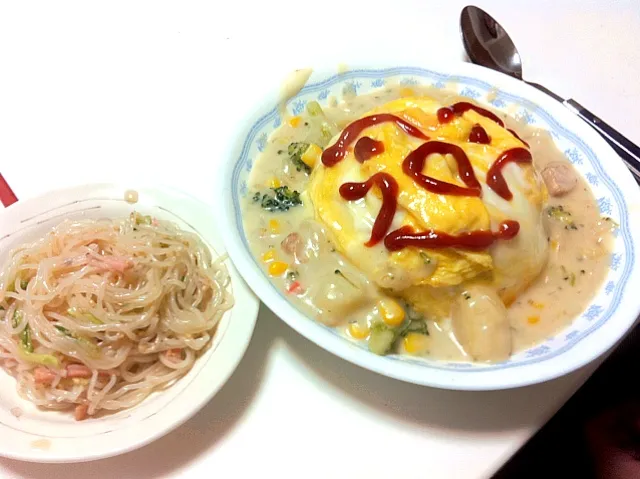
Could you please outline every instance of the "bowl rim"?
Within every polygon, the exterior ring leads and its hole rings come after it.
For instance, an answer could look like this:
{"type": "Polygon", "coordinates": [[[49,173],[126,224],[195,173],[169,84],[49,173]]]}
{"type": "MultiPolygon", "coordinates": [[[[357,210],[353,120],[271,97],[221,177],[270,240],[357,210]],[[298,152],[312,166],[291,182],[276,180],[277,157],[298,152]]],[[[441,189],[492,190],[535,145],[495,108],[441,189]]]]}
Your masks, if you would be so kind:
{"type": "MultiPolygon", "coordinates": [[[[439,370],[426,364],[415,364],[377,356],[334,334],[301,312],[279,294],[274,294],[275,288],[256,264],[250,252],[244,246],[243,235],[236,222],[232,183],[234,169],[241,157],[243,143],[250,134],[251,125],[255,125],[257,119],[274,110],[279,100],[278,86],[263,85],[257,82],[252,111],[246,113],[247,121],[237,126],[237,135],[229,144],[218,190],[223,194],[223,236],[228,253],[247,283],[264,303],[281,319],[299,333],[324,349],[352,363],[381,374],[411,383],[447,389],[468,390],[495,390],[519,387],[551,380],[583,367],[612,348],[634,324],[640,312],[640,302],[627,293],[640,287],[640,276],[638,254],[631,258],[631,269],[618,305],[606,322],[566,350],[551,358],[530,364],[515,364],[508,369],[490,370],[479,365],[457,370],[439,370]]],[[[345,73],[324,65],[315,70],[310,83],[305,88],[316,88],[320,85],[346,81],[360,74],[375,73],[383,78],[404,70],[428,71],[450,76],[472,78],[491,85],[499,92],[525,99],[549,114],[593,152],[598,159],[606,159],[607,169],[606,174],[622,193],[628,207],[624,220],[631,239],[631,251],[640,247],[640,226],[629,221],[632,210],[640,211],[640,190],[622,161],[606,142],[590,127],[558,102],[523,82],[491,70],[465,62],[422,64],[417,67],[380,62],[374,65],[357,65],[345,73]]]]}

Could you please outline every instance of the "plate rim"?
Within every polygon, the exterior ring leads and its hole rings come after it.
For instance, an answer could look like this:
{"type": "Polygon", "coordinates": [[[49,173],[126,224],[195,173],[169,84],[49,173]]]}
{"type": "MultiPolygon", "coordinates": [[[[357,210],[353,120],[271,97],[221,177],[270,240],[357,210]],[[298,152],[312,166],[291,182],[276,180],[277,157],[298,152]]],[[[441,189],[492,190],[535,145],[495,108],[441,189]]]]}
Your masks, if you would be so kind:
{"type": "MultiPolygon", "coordinates": [[[[228,314],[228,324],[209,361],[215,361],[215,355],[225,357],[224,368],[214,385],[201,375],[206,371],[202,369],[181,392],[191,389],[206,391],[196,400],[187,402],[190,406],[182,410],[170,403],[151,414],[158,425],[152,434],[130,435],[130,426],[99,434],[101,440],[92,442],[96,451],[89,454],[75,454],[73,443],[93,438],[91,436],[48,438],[56,446],[46,450],[27,445],[44,437],[24,431],[17,432],[8,426],[0,424],[0,431],[7,428],[13,436],[20,435],[20,440],[11,441],[16,445],[12,450],[4,446],[0,451],[0,456],[14,460],[38,463],[74,463],[94,461],[127,453],[145,446],[177,429],[205,407],[233,375],[246,352],[252,339],[259,311],[259,299],[249,287],[229,257],[224,262],[232,278],[232,287],[235,303],[228,314]],[[233,344],[223,341],[230,333],[235,340],[233,344]],[[197,384],[210,384],[209,388],[197,388],[197,384]],[[241,301],[243,305],[241,314],[237,306],[241,301]],[[172,408],[176,414],[166,413],[172,408]]],[[[136,190],[139,195],[156,199],[155,206],[164,206],[171,212],[193,208],[202,219],[195,225],[207,246],[219,256],[227,254],[225,243],[215,225],[219,222],[218,211],[206,202],[175,187],[140,181],[132,181],[131,184],[109,183],[93,183],[69,186],[27,196],[10,206],[0,210],[0,219],[11,216],[18,221],[23,221],[29,217],[29,207],[40,211],[47,210],[48,200],[54,201],[60,195],[73,195],[80,201],[95,192],[106,191],[118,192],[121,200],[127,190],[136,190]],[[197,226],[210,221],[209,231],[205,236],[197,226]]],[[[184,404],[184,399],[174,402],[184,404]]],[[[3,369],[0,374],[9,375],[3,369]]]]}
{"type": "MultiPolygon", "coordinates": [[[[252,134],[250,128],[256,127],[260,116],[264,118],[276,108],[279,92],[275,87],[262,86],[251,111],[246,113],[246,121],[240,126],[227,151],[225,167],[218,186],[224,195],[223,236],[230,256],[249,285],[263,302],[286,323],[299,333],[324,349],[352,363],[387,376],[421,385],[458,390],[493,390],[514,388],[546,381],[565,375],[584,366],[599,357],[616,344],[633,325],[640,312],[640,304],[629,299],[630,294],[622,295],[619,305],[609,320],[598,329],[600,341],[594,342],[592,337],[584,337],[567,351],[547,361],[563,359],[553,371],[545,371],[544,361],[537,364],[514,365],[509,374],[502,371],[482,371],[480,367],[443,371],[435,379],[427,372],[435,369],[406,363],[399,367],[393,367],[371,354],[336,336],[332,338],[319,329],[315,321],[305,315],[283,298],[268,290],[273,287],[262,271],[255,267],[251,253],[242,245],[244,234],[239,229],[232,214],[235,210],[232,181],[234,169],[242,157],[242,143],[252,134]],[[578,359],[567,361],[568,351],[583,349],[589,342],[595,351],[578,359]],[[621,323],[611,331],[613,322],[621,323]]],[[[581,120],[545,94],[511,77],[466,62],[440,62],[433,64],[422,62],[416,67],[379,62],[374,65],[357,65],[345,74],[329,67],[321,67],[315,70],[312,79],[319,76],[321,80],[308,84],[305,89],[344,81],[361,73],[374,72],[382,77],[391,76],[390,72],[414,69],[449,76],[470,77],[480,82],[491,84],[500,93],[515,94],[550,113],[570,133],[596,153],[597,158],[615,159],[607,173],[613,173],[617,186],[635,208],[640,202],[640,191],[621,160],[599,135],[581,120]]],[[[639,261],[636,253],[632,259],[632,270],[624,287],[627,292],[640,283],[639,261]]],[[[640,228],[630,221],[628,225],[632,250],[640,250],[640,228]]],[[[628,211],[627,220],[632,215],[628,211]]]]}

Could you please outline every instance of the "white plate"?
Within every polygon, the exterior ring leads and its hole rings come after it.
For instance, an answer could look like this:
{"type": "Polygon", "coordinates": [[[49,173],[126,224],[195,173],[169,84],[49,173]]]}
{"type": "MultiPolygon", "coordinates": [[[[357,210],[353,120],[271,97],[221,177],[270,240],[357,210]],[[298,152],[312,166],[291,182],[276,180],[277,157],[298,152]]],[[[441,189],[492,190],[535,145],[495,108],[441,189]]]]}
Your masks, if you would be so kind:
{"type": "MultiPolygon", "coordinates": [[[[17,395],[15,379],[0,369],[0,455],[21,460],[39,462],[73,462],[93,460],[127,452],[147,444],[176,428],[203,407],[223,385],[233,372],[243,355],[250,341],[257,317],[258,301],[228,260],[227,266],[231,275],[235,306],[222,318],[211,347],[198,359],[190,372],[167,390],[152,395],[136,407],[98,418],[76,422],[71,413],[40,410],[17,395]],[[11,413],[11,409],[18,407],[23,413],[18,419],[11,413]]],[[[89,218],[124,217],[134,210],[173,222],[188,231],[194,231],[218,254],[224,253],[215,218],[211,213],[211,207],[187,195],[170,189],[138,188],[139,202],[133,205],[124,201],[125,187],[114,185],[87,185],[53,192],[35,198],[21,201],[0,212],[0,263],[4,261],[11,248],[25,241],[39,237],[66,218],[89,218]]]]}
{"type": "Polygon", "coordinates": [[[293,306],[269,280],[249,251],[241,219],[240,199],[247,194],[247,179],[254,160],[265,147],[268,138],[281,122],[278,108],[280,85],[264,84],[256,76],[251,92],[254,108],[247,116],[246,122],[238,125],[235,139],[229,151],[229,164],[221,179],[224,198],[224,236],[230,256],[251,287],[267,306],[298,332],[327,350],[349,361],[385,375],[414,383],[444,388],[480,390],[516,387],[548,380],[570,372],[593,360],[614,345],[633,324],[640,310],[640,260],[640,191],[622,161],[595,131],[556,101],[524,83],[502,74],[467,63],[438,64],[425,68],[398,66],[383,60],[376,65],[355,66],[345,73],[329,67],[316,69],[305,87],[287,105],[295,115],[303,110],[307,101],[315,100],[325,105],[331,96],[340,97],[345,88],[363,94],[382,87],[391,80],[407,85],[422,84],[456,92],[550,131],[556,143],[590,184],[602,213],[611,217],[620,224],[613,251],[610,270],[604,283],[584,312],[566,329],[533,348],[514,355],[507,362],[485,366],[405,358],[394,355],[377,356],[343,338],[332,329],[308,318],[293,306]]]}

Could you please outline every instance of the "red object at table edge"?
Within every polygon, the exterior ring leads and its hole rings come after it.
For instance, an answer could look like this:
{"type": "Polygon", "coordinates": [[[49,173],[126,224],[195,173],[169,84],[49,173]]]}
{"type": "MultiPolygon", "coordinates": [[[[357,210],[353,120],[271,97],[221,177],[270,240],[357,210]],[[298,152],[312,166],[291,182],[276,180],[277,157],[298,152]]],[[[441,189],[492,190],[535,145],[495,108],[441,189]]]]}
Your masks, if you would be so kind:
{"type": "Polygon", "coordinates": [[[6,208],[19,200],[18,199],[2,175],[0,173],[0,201],[6,208]]]}

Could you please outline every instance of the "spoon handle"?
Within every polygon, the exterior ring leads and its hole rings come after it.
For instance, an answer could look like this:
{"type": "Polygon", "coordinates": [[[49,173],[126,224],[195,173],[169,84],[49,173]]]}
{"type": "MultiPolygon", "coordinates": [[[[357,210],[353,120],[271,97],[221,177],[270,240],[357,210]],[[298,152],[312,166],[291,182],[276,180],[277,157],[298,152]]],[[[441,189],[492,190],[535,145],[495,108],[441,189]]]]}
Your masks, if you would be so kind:
{"type": "Polygon", "coordinates": [[[637,182],[640,184],[640,148],[616,130],[574,100],[573,99],[565,100],[542,85],[532,82],[524,81],[529,85],[534,87],[545,93],[560,102],[566,107],[581,118],[596,130],[623,160],[637,182]]]}
{"type": "Polygon", "coordinates": [[[597,131],[621,157],[625,162],[627,166],[634,176],[636,181],[640,182],[640,147],[632,142],[623,135],[573,99],[563,100],[563,103],[566,107],[585,121],[597,131]]]}

